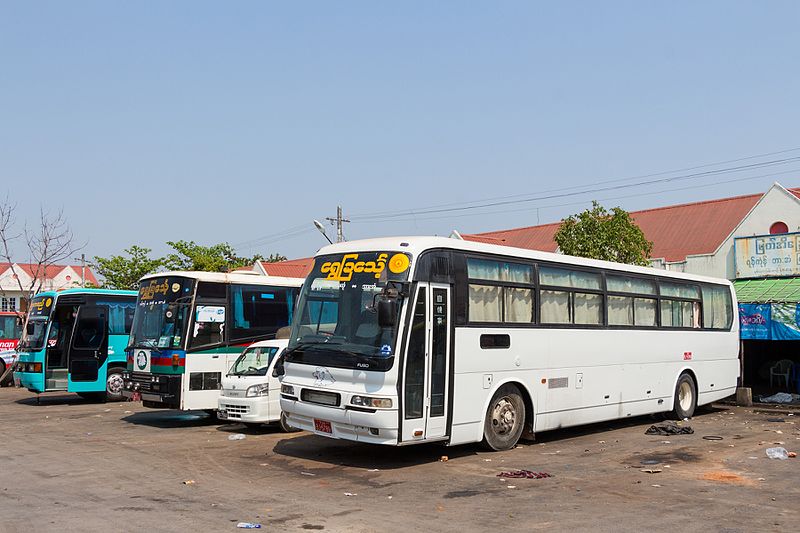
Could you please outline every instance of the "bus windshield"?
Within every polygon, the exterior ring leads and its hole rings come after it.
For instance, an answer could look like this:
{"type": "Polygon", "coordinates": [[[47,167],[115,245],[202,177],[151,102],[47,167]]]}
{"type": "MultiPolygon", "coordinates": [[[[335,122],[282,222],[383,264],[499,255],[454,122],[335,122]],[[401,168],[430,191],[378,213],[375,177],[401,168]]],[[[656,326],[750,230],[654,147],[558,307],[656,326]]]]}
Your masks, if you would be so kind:
{"type": "Polygon", "coordinates": [[[154,348],[158,349],[177,348],[183,347],[193,292],[194,284],[193,279],[174,277],[159,277],[144,281],[140,287],[130,338],[129,348],[154,348]]]}
{"type": "Polygon", "coordinates": [[[379,325],[375,302],[384,289],[387,281],[405,281],[408,275],[409,257],[403,253],[377,252],[364,252],[316,258],[314,268],[304,283],[286,357],[287,362],[328,365],[333,367],[369,370],[388,370],[392,365],[399,321],[388,327],[379,325]]]}
{"type": "Polygon", "coordinates": [[[29,351],[36,351],[42,349],[44,345],[48,322],[54,304],[52,296],[36,296],[31,301],[28,313],[28,322],[26,327],[26,331],[22,331],[22,337],[19,345],[19,349],[29,351]]]}
{"type": "Polygon", "coordinates": [[[275,356],[281,349],[280,347],[267,346],[265,347],[259,347],[249,348],[239,356],[230,371],[229,375],[248,376],[265,376],[269,366],[275,356]]]}

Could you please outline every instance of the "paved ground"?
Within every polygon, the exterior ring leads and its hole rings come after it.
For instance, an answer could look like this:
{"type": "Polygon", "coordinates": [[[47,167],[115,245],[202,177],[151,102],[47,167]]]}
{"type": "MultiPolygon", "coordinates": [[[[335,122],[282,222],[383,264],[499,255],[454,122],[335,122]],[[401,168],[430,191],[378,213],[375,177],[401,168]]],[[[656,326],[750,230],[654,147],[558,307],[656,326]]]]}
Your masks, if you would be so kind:
{"type": "Polygon", "coordinates": [[[646,436],[644,430],[655,421],[647,417],[537,435],[537,441],[504,453],[488,453],[475,446],[448,447],[437,445],[402,448],[372,447],[300,433],[285,434],[271,428],[250,430],[238,425],[221,425],[206,415],[147,410],[135,403],[93,404],[68,394],[43,396],[40,406],[27,391],[0,388],[0,531],[236,531],[238,521],[259,522],[268,530],[382,531],[497,531],[590,529],[597,531],[793,531],[800,522],[800,459],[769,460],[764,449],[780,441],[789,450],[800,451],[800,416],[721,406],[689,421],[696,434],[666,437],[646,436]],[[553,478],[501,480],[498,472],[518,468],[549,472],[553,478]],[[245,440],[228,441],[235,432],[247,435],[245,440]],[[703,440],[714,434],[723,440],[703,440]]]}

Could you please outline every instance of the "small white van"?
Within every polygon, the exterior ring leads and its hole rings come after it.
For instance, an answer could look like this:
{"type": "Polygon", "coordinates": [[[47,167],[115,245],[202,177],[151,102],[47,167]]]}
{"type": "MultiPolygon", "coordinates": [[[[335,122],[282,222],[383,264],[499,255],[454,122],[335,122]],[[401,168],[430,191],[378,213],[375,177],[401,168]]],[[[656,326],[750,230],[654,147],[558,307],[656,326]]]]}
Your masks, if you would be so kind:
{"type": "Polygon", "coordinates": [[[286,421],[280,409],[280,384],[278,378],[273,376],[273,370],[289,342],[286,338],[256,342],[246,348],[244,352],[238,357],[221,382],[222,389],[218,401],[217,415],[220,420],[243,423],[248,426],[256,426],[266,423],[278,422],[284,431],[295,431],[286,421]]]}

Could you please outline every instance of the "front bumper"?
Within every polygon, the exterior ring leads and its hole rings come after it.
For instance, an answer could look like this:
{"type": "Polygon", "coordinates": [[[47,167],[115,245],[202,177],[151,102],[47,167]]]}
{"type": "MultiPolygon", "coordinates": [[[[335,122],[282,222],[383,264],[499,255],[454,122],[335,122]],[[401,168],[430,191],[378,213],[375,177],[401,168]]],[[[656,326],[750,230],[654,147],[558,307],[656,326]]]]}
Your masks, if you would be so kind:
{"type": "Polygon", "coordinates": [[[268,402],[270,398],[266,396],[256,397],[236,397],[220,396],[218,402],[218,411],[217,415],[219,419],[233,422],[266,423],[274,422],[279,420],[280,416],[270,417],[268,402]]]}
{"type": "Polygon", "coordinates": [[[398,411],[394,409],[384,409],[367,412],[350,408],[332,407],[304,402],[290,396],[281,395],[281,410],[286,414],[288,422],[293,427],[331,438],[343,439],[378,444],[398,445],[398,411]],[[331,433],[318,430],[314,420],[330,423],[331,433]]]}
{"type": "Polygon", "coordinates": [[[148,373],[127,371],[122,374],[124,384],[121,396],[134,401],[142,400],[145,407],[180,408],[182,375],[164,375],[148,373]]]}
{"type": "Polygon", "coordinates": [[[19,370],[19,362],[14,370],[14,380],[16,385],[27,389],[31,392],[40,393],[46,391],[44,374],[40,372],[23,372],[19,370]]]}

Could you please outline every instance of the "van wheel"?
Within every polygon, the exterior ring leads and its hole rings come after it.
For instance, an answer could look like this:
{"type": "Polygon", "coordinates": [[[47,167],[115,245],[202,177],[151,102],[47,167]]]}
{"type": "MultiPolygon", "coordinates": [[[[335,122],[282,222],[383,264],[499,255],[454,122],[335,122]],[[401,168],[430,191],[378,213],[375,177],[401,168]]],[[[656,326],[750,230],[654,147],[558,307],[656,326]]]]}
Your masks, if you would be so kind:
{"type": "Polygon", "coordinates": [[[679,378],[676,387],[674,398],[674,407],[670,414],[672,419],[681,420],[692,417],[697,405],[697,390],[693,379],[689,374],[683,373],[679,378]]]}
{"type": "Polygon", "coordinates": [[[281,430],[287,433],[296,432],[301,430],[294,427],[289,424],[285,414],[282,411],[279,423],[281,430]]]}
{"type": "Polygon", "coordinates": [[[105,401],[110,402],[122,401],[124,399],[122,393],[124,382],[122,376],[124,369],[117,367],[113,367],[108,370],[106,384],[105,401]]]}
{"type": "Polygon", "coordinates": [[[523,431],[526,416],[524,402],[519,390],[515,385],[507,384],[499,388],[494,395],[487,409],[484,425],[484,437],[482,443],[486,448],[496,451],[500,451],[512,449],[518,441],[523,431]]]}

